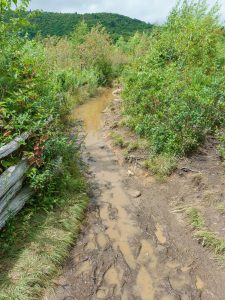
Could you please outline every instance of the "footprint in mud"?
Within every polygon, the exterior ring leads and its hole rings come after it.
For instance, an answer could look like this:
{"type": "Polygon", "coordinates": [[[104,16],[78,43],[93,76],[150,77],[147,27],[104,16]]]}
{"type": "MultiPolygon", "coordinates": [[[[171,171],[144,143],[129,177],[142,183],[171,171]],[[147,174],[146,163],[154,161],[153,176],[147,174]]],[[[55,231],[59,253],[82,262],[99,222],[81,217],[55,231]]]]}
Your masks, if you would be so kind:
{"type": "Polygon", "coordinates": [[[107,245],[108,244],[110,243],[107,237],[104,232],[100,232],[97,236],[97,242],[100,249],[104,249],[107,245]]]}
{"type": "Polygon", "coordinates": [[[166,242],[167,241],[165,236],[163,230],[162,226],[158,223],[156,225],[156,229],[155,234],[160,244],[164,245],[166,242]]]}
{"type": "Polygon", "coordinates": [[[156,299],[154,297],[155,293],[153,285],[153,281],[149,273],[145,267],[141,267],[141,268],[138,273],[136,282],[136,286],[135,288],[140,296],[142,300],[152,300],[156,299]]]}
{"type": "Polygon", "coordinates": [[[155,270],[157,266],[158,260],[158,259],[154,252],[154,248],[152,246],[148,241],[144,240],[142,240],[139,254],[137,258],[137,263],[140,265],[147,265],[152,269],[150,270],[155,270]]]}
{"type": "Polygon", "coordinates": [[[109,218],[112,220],[117,220],[118,218],[118,209],[114,207],[113,206],[111,203],[108,205],[108,210],[109,218]]]}
{"type": "Polygon", "coordinates": [[[204,286],[205,288],[205,283],[203,282],[199,276],[197,276],[196,281],[196,286],[198,290],[203,290],[204,286]]]}
{"type": "Polygon", "coordinates": [[[107,189],[107,190],[111,190],[112,188],[112,183],[111,182],[107,182],[103,184],[103,187],[107,189]]]}

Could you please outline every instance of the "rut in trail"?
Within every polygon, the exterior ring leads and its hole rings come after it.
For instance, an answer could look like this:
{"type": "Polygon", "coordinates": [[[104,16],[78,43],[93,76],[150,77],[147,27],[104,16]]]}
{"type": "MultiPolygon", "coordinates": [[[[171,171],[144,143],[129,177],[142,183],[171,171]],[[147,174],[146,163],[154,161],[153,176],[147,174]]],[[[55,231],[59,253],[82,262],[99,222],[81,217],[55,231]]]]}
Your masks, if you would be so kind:
{"type": "Polygon", "coordinates": [[[166,200],[167,191],[154,182],[147,182],[144,177],[129,176],[127,169],[120,165],[115,155],[106,144],[103,135],[101,118],[102,112],[113,98],[112,90],[108,90],[102,95],[77,109],[74,114],[83,120],[87,131],[85,156],[90,168],[89,174],[92,188],[91,197],[91,203],[87,216],[87,221],[64,269],[61,278],[57,279],[55,294],[45,296],[44,300],[61,300],[65,299],[92,300],[96,299],[133,300],[194,300],[223,299],[224,291],[223,283],[225,278],[223,273],[212,268],[212,262],[208,259],[205,251],[193,241],[191,237],[177,222],[174,217],[169,211],[166,200]],[[203,282],[202,277],[204,271],[207,275],[208,280],[203,282]],[[170,230],[173,230],[170,238],[170,230]],[[147,206],[142,205],[147,202],[147,206]]]}

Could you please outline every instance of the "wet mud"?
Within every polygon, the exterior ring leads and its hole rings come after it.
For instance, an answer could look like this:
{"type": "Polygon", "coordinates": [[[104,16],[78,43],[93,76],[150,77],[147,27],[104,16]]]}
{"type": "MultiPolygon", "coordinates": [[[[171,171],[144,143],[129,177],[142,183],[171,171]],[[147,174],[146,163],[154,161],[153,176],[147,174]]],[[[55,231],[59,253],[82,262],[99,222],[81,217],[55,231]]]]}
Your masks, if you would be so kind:
{"type": "MultiPolygon", "coordinates": [[[[150,178],[144,179],[129,173],[126,167],[121,164],[116,155],[108,145],[105,139],[105,133],[103,129],[103,112],[116,97],[111,94],[113,90],[109,89],[99,96],[81,106],[73,112],[72,116],[83,121],[86,134],[84,158],[89,167],[90,191],[91,202],[87,215],[87,219],[83,227],[79,238],[70,255],[61,277],[55,281],[55,292],[44,296],[44,300],[60,300],[71,299],[86,300],[103,299],[126,300],[194,300],[225,299],[222,294],[223,290],[219,281],[214,290],[208,285],[209,279],[205,281],[206,275],[202,277],[203,271],[208,272],[211,266],[204,262],[201,268],[199,266],[201,257],[204,253],[198,245],[189,252],[194,243],[183,225],[177,230],[178,223],[167,204],[168,191],[166,185],[160,185],[150,178]]],[[[219,276],[219,272],[214,276],[219,276]]]]}

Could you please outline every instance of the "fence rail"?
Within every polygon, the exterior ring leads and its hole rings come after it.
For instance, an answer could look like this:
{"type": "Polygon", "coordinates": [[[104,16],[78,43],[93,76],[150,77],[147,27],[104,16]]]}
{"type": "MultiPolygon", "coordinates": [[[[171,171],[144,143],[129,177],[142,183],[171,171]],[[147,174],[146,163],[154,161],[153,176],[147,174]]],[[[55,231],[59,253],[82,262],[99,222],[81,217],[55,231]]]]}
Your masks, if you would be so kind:
{"type": "Polygon", "coordinates": [[[8,156],[20,148],[21,144],[22,143],[28,139],[30,135],[29,133],[23,133],[21,136],[17,137],[12,141],[6,145],[2,146],[0,149],[0,159],[2,159],[8,156]]]}
{"type": "Polygon", "coordinates": [[[25,175],[29,168],[29,164],[27,160],[22,160],[18,165],[8,168],[0,177],[0,228],[2,228],[10,217],[14,216],[17,212],[21,210],[31,195],[32,190],[28,187],[24,188],[23,186],[25,175]]]}
{"type": "MultiPolygon", "coordinates": [[[[24,188],[24,184],[26,176],[26,172],[29,170],[30,166],[27,160],[22,159],[18,164],[9,168],[0,175],[0,229],[5,226],[8,219],[15,215],[23,208],[25,204],[31,197],[33,193],[32,189],[26,185],[24,188]]],[[[1,160],[11,155],[16,151],[20,149],[21,145],[31,136],[31,133],[25,132],[20,135],[13,140],[9,143],[5,145],[0,148],[0,160],[1,160]]],[[[51,116],[45,121],[44,127],[47,127],[53,120],[53,116],[51,116]]]]}

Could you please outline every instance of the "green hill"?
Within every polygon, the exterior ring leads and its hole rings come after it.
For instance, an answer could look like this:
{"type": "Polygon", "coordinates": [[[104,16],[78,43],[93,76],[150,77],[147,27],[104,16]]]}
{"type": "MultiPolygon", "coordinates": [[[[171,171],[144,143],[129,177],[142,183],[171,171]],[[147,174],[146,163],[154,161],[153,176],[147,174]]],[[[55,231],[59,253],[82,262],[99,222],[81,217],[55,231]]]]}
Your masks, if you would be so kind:
{"type": "Polygon", "coordinates": [[[73,29],[81,20],[85,20],[89,27],[91,27],[99,23],[106,27],[109,33],[111,33],[113,38],[116,39],[122,35],[127,38],[137,31],[143,31],[150,30],[152,26],[151,24],[148,24],[142,21],[117,14],[107,13],[79,14],[77,13],[64,13],[42,12],[38,12],[36,16],[32,17],[31,22],[34,26],[29,31],[30,36],[34,37],[38,31],[43,36],[54,36],[52,35],[61,36],[68,35],[73,29]]]}

